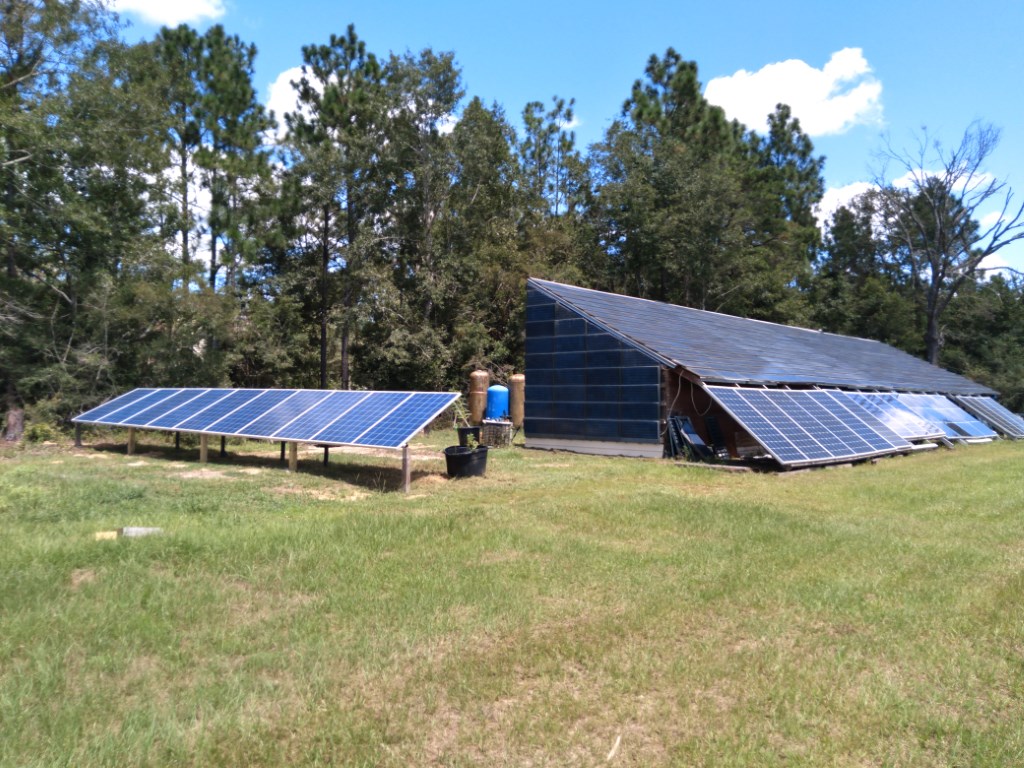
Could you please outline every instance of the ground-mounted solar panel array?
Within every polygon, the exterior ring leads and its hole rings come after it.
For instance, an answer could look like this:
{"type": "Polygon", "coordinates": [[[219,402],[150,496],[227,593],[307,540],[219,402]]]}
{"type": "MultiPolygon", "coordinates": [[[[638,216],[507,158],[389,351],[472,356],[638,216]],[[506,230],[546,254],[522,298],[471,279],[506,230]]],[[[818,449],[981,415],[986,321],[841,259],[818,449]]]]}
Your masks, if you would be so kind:
{"type": "Polygon", "coordinates": [[[952,399],[964,409],[995,428],[1006,436],[1016,439],[1024,439],[1024,418],[1007,409],[991,397],[981,396],[956,396],[952,399]]]}
{"type": "Polygon", "coordinates": [[[805,390],[761,389],[717,386],[708,386],[708,392],[780,465],[791,467],[854,460],[911,450],[913,445],[839,390],[805,390]]]}
{"type": "Polygon", "coordinates": [[[407,445],[410,439],[459,398],[457,393],[429,392],[375,392],[286,389],[261,389],[141,388],[127,393],[80,415],[72,421],[79,424],[90,424],[342,446],[346,445],[397,449],[407,445]]]}

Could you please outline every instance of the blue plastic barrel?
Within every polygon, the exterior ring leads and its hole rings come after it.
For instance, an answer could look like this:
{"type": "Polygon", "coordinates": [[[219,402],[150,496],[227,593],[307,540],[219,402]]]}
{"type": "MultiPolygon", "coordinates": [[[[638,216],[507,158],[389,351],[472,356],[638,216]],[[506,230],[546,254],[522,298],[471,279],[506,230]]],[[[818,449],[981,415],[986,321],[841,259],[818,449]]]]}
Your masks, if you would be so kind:
{"type": "Polygon", "coordinates": [[[507,419],[509,414],[509,391],[507,387],[500,385],[491,385],[487,391],[487,403],[485,417],[487,419],[507,419]]]}

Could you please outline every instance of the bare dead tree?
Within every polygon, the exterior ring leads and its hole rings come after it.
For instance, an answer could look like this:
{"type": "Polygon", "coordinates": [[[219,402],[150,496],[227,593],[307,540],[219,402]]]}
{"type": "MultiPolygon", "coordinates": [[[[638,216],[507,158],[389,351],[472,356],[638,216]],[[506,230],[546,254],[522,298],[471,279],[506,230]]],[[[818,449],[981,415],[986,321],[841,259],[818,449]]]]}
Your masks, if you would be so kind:
{"type": "Polygon", "coordinates": [[[975,122],[967,128],[958,146],[950,151],[924,131],[913,151],[895,150],[890,143],[881,154],[882,168],[876,175],[889,247],[900,252],[908,269],[914,270],[926,286],[926,348],[928,361],[937,365],[942,345],[941,319],[949,304],[965,281],[990,268],[982,266],[984,261],[1011,244],[1024,238],[1024,204],[1015,204],[1013,192],[1004,181],[985,171],[985,165],[998,143],[1001,132],[990,124],[975,122]],[[903,174],[893,181],[892,165],[903,174]]]}

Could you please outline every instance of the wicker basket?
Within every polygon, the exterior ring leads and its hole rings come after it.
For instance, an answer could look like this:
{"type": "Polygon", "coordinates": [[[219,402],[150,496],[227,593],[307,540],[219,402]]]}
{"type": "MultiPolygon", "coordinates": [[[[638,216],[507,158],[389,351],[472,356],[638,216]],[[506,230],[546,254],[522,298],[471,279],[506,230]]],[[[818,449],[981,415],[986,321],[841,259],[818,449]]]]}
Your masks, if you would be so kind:
{"type": "Polygon", "coordinates": [[[480,439],[480,444],[492,447],[506,447],[511,445],[512,439],[512,425],[511,421],[501,420],[492,420],[484,419],[482,425],[480,439]]]}

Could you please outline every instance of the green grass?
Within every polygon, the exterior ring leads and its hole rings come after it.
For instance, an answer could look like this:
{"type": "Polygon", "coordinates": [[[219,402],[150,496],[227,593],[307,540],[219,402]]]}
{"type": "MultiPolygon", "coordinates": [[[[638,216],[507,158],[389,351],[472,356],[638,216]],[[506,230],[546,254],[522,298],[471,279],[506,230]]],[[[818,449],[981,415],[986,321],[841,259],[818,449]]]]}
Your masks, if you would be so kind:
{"type": "Polygon", "coordinates": [[[38,448],[0,452],[0,766],[176,765],[531,766],[597,765],[1002,766],[1024,763],[1024,444],[998,443],[887,460],[850,468],[787,474],[734,475],[667,462],[589,457],[512,449],[491,451],[486,478],[447,481],[440,450],[453,436],[436,432],[417,445],[412,494],[402,495],[399,457],[335,455],[326,470],[310,452],[294,476],[280,468],[274,446],[232,445],[230,457],[201,468],[194,447],[177,454],[157,436],[145,434],[137,456],[124,456],[122,444],[38,448]],[[162,536],[96,542],[94,533],[131,525],[162,527],[162,536]]]}

